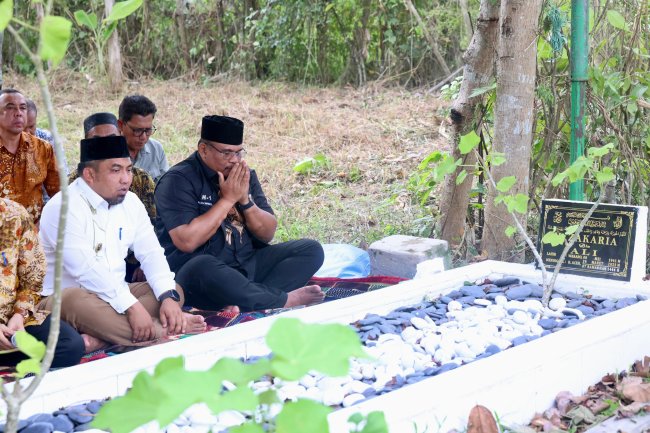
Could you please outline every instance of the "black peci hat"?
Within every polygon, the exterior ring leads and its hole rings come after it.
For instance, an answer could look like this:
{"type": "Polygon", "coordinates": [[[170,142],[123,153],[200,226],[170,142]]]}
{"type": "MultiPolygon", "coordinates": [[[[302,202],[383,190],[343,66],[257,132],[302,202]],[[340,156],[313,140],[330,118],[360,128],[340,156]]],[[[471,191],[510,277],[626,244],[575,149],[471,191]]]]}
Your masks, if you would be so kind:
{"type": "Polygon", "coordinates": [[[106,137],[98,137],[80,140],[80,162],[84,162],[117,158],[126,158],[130,157],[126,141],[123,136],[110,136],[106,137]]]}
{"type": "Polygon", "coordinates": [[[225,116],[213,115],[211,116],[204,116],[202,120],[201,138],[207,140],[229,145],[241,145],[243,141],[243,135],[244,125],[241,120],[231,117],[225,116]]]}

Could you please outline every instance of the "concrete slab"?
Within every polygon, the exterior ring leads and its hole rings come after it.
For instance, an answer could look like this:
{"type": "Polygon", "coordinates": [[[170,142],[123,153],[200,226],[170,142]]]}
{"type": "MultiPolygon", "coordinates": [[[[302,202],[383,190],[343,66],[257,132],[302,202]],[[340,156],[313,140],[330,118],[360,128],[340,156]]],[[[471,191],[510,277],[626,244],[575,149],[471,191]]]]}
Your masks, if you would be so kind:
{"type": "Polygon", "coordinates": [[[370,256],[371,270],[371,275],[381,275],[394,276],[411,279],[416,275],[418,263],[437,258],[442,258],[446,260],[448,256],[448,243],[443,240],[400,235],[393,235],[372,243],[368,250],[370,256]]]}

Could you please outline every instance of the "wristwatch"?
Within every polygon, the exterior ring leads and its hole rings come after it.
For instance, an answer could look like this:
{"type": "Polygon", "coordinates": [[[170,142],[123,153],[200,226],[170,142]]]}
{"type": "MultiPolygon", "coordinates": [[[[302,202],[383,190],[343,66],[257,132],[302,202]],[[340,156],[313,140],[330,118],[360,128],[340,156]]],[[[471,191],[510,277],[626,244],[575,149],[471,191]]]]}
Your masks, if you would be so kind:
{"type": "Polygon", "coordinates": [[[174,289],[163,292],[158,299],[159,303],[168,298],[170,298],[175,301],[178,302],[180,301],[180,294],[174,289]]]}
{"type": "Polygon", "coordinates": [[[249,198],[249,200],[247,204],[243,205],[239,204],[238,206],[240,211],[243,211],[252,207],[256,204],[249,198]]]}

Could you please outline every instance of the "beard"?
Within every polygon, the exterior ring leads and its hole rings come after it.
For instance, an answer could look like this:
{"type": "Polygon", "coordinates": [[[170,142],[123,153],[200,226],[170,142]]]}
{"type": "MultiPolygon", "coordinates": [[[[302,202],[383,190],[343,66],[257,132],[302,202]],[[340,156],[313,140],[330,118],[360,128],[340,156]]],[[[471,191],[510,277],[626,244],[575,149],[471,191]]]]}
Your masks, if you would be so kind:
{"type": "Polygon", "coordinates": [[[127,195],[118,195],[118,196],[105,200],[108,202],[109,206],[114,206],[122,203],[124,200],[126,196],[127,195]]]}

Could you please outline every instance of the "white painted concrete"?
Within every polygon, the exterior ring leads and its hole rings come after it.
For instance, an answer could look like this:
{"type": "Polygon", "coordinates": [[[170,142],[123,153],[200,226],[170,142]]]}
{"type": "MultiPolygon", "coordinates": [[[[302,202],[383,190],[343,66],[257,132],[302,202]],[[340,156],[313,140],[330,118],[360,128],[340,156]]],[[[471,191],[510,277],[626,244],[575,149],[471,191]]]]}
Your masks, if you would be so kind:
{"type": "MultiPolygon", "coordinates": [[[[560,390],[580,393],[606,373],[626,369],[633,361],[650,353],[650,302],[646,301],[500,353],[332,414],[330,418],[333,432],[344,432],[349,413],[384,410],[393,432],[411,432],[415,423],[421,432],[426,424],[432,432],[464,427],[467,415],[473,405],[480,403],[496,411],[501,419],[507,422],[526,422],[535,412],[546,409],[560,390]]],[[[34,395],[24,406],[21,417],[82,401],[120,395],[129,387],[135,374],[144,369],[151,371],[158,362],[166,357],[184,355],[188,369],[207,369],[221,356],[244,356],[267,353],[263,337],[277,317],[298,317],[309,323],[349,323],[363,317],[369,312],[384,314],[399,306],[419,302],[425,293],[442,294],[466,282],[486,277],[497,278],[503,275],[515,275],[530,281],[539,280],[539,273],[531,266],[488,261],[444,272],[430,279],[414,280],[373,292],[238,325],[228,328],[49,373],[34,395]]],[[[619,283],[561,274],[557,286],[573,290],[587,288],[591,294],[616,297],[650,293],[650,282],[619,283]]]]}

